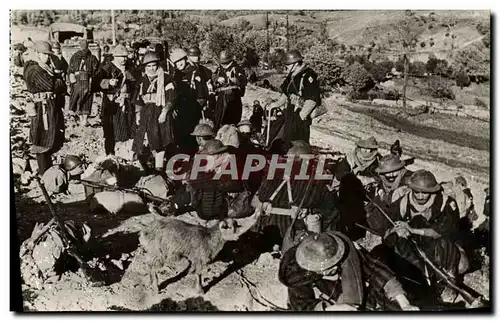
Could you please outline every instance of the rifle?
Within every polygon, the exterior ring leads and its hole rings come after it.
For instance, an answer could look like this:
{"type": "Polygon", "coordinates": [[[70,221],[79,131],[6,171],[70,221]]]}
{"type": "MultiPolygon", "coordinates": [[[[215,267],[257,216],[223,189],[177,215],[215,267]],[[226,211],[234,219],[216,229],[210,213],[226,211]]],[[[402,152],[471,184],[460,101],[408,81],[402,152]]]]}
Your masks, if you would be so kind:
{"type": "Polygon", "coordinates": [[[81,180],[84,184],[85,185],[95,188],[102,188],[106,190],[115,191],[122,191],[137,194],[146,200],[149,201],[156,203],[161,204],[167,201],[167,200],[162,198],[151,195],[151,192],[144,188],[137,188],[137,187],[133,189],[121,188],[104,184],[99,183],[86,180],[81,180]]]}
{"type": "MultiPolygon", "coordinates": [[[[454,277],[447,274],[434,264],[420,248],[416,242],[409,236],[408,239],[412,245],[416,252],[431,269],[445,282],[447,286],[459,293],[467,302],[467,303],[471,304],[478,299],[480,299],[481,295],[475,295],[470,293],[464,289],[458,286],[456,281],[454,277]]],[[[368,196],[365,196],[384,216],[393,226],[396,226],[394,222],[382,208],[368,196]]]]}
{"type": "Polygon", "coordinates": [[[86,262],[82,258],[79,253],[77,247],[70,240],[70,238],[62,220],[59,216],[55,210],[51,200],[43,183],[42,182],[40,177],[36,174],[35,178],[43,194],[45,200],[53,217],[53,219],[58,226],[60,231],[61,238],[65,244],[66,249],[71,256],[75,258],[84,274],[91,282],[95,282],[99,283],[102,279],[96,270],[90,268],[86,262]]]}

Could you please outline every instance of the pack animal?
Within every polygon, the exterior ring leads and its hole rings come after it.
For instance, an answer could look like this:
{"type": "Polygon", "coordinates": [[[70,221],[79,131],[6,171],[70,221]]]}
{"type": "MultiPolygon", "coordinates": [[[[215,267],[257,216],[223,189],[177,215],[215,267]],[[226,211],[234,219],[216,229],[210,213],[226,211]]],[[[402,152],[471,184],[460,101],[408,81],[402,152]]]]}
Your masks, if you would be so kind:
{"type": "Polygon", "coordinates": [[[152,287],[155,292],[159,292],[158,279],[158,272],[166,265],[171,265],[184,259],[189,262],[189,273],[197,276],[196,289],[199,294],[204,293],[201,274],[203,267],[212,262],[227,241],[236,241],[241,233],[238,229],[238,223],[232,219],[227,219],[209,227],[190,224],[174,218],[164,217],[154,213],[143,215],[145,222],[139,222],[136,217],[112,230],[102,236],[105,237],[120,232],[129,233],[140,232],[139,241],[145,252],[145,259],[150,268],[150,279],[152,287]]]}

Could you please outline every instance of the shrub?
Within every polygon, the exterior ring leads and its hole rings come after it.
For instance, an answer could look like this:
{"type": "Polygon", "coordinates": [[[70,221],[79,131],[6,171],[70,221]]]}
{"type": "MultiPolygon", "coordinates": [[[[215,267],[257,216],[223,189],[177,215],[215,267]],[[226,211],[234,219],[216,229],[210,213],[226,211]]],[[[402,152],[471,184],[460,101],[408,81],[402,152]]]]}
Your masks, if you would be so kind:
{"type": "Polygon", "coordinates": [[[342,73],[342,77],[355,91],[360,92],[365,92],[374,87],[374,83],[372,77],[364,67],[364,66],[357,62],[345,68],[342,73]]]}
{"type": "Polygon", "coordinates": [[[456,85],[462,89],[469,86],[471,82],[470,78],[466,72],[462,70],[456,76],[456,85]]]}
{"type": "Polygon", "coordinates": [[[475,100],[475,104],[480,107],[488,108],[488,104],[487,104],[482,100],[476,97],[475,100]]]}
{"type": "Polygon", "coordinates": [[[426,64],[420,61],[417,61],[413,63],[410,63],[409,68],[409,73],[413,76],[419,77],[423,77],[425,75],[426,71],[426,64]]]}
{"type": "Polygon", "coordinates": [[[401,98],[401,94],[398,90],[394,89],[389,89],[391,90],[384,90],[382,93],[382,98],[386,100],[392,100],[397,101],[401,98]]]}
{"type": "Polygon", "coordinates": [[[386,76],[389,71],[390,73],[390,69],[388,70],[387,71],[386,65],[369,62],[368,62],[364,64],[365,69],[369,72],[374,82],[378,83],[386,80],[386,76]]]}
{"type": "Polygon", "coordinates": [[[430,77],[427,82],[427,86],[421,89],[421,94],[430,96],[434,98],[455,100],[455,96],[453,92],[449,86],[447,82],[439,77],[430,77]]]}
{"type": "Polygon", "coordinates": [[[318,75],[319,80],[322,91],[325,92],[330,90],[336,87],[344,84],[344,80],[342,76],[343,65],[335,56],[331,51],[329,51],[325,45],[316,45],[310,49],[304,57],[307,62],[318,75]]]}

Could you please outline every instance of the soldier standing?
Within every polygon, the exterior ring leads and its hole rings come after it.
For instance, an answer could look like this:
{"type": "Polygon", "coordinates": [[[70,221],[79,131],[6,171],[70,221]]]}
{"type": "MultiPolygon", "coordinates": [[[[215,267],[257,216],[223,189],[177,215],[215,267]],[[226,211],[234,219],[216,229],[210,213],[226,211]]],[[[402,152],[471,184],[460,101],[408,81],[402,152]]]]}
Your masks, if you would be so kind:
{"type": "Polygon", "coordinates": [[[60,75],[62,79],[66,82],[67,80],[68,63],[63,56],[60,43],[56,41],[55,40],[52,47],[53,55],[54,56],[52,56],[55,69],[55,72],[60,75]]]}
{"type": "Polygon", "coordinates": [[[206,85],[199,74],[197,74],[197,69],[193,65],[188,63],[187,58],[187,53],[181,49],[174,49],[170,56],[170,60],[175,64],[174,80],[176,91],[176,95],[174,111],[174,136],[177,146],[183,151],[189,154],[193,154],[197,151],[198,147],[195,137],[191,134],[202,118],[202,105],[206,100],[203,98],[205,94],[206,85]]]}
{"type": "Polygon", "coordinates": [[[80,117],[80,125],[88,126],[88,116],[90,115],[93,101],[93,80],[97,74],[99,65],[99,61],[91,52],[88,48],[87,40],[83,39],[80,43],[81,50],[78,51],[71,57],[68,70],[71,85],[70,108],[73,111],[79,113],[80,117]]]}
{"type": "Polygon", "coordinates": [[[114,155],[115,151],[115,143],[126,141],[133,138],[133,130],[135,123],[135,108],[133,104],[136,82],[130,70],[126,69],[127,59],[127,49],[122,45],[117,45],[113,51],[113,61],[101,67],[99,74],[100,86],[103,93],[103,100],[101,113],[104,136],[104,142],[106,155],[114,155]]]}
{"type": "Polygon", "coordinates": [[[173,134],[173,123],[172,112],[175,96],[175,89],[172,78],[160,67],[160,59],[155,53],[149,52],[144,57],[143,64],[145,67],[145,71],[141,79],[138,83],[139,87],[135,102],[136,106],[136,122],[138,128],[134,138],[133,146],[133,150],[140,159],[145,156],[144,148],[144,142],[146,138],[148,143],[155,156],[155,166],[157,171],[162,171],[164,166],[164,157],[165,151],[170,145],[174,143],[173,134]]]}
{"type": "Polygon", "coordinates": [[[282,95],[278,101],[270,105],[269,108],[273,108],[280,107],[286,104],[286,108],[284,112],[283,132],[281,136],[278,134],[277,138],[281,138],[285,148],[289,148],[291,141],[298,140],[309,142],[310,136],[310,126],[312,122],[311,114],[315,108],[321,105],[320,88],[317,75],[312,69],[303,62],[303,58],[298,50],[291,50],[286,55],[286,66],[288,75],[281,86],[282,95]]]}
{"type": "Polygon", "coordinates": [[[63,114],[64,102],[64,97],[67,88],[65,83],[55,72],[50,63],[51,47],[48,42],[43,41],[35,43],[36,61],[31,60],[26,62],[24,69],[24,78],[28,90],[32,95],[33,102],[29,103],[27,107],[27,114],[31,119],[30,136],[30,141],[32,144],[30,151],[36,155],[38,166],[38,174],[43,175],[46,170],[52,166],[52,160],[51,155],[59,150],[62,146],[64,142],[64,118],[63,114]]]}
{"type": "Polygon", "coordinates": [[[241,99],[245,93],[247,81],[244,70],[235,62],[232,56],[228,51],[225,50],[220,53],[220,64],[213,76],[213,80],[216,93],[216,105],[214,113],[214,130],[217,131],[225,124],[231,124],[235,125],[241,120],[242,112],[242,101],[241,99]]]}
{"type": "Polygon", "coordinates": [[[212,117],[207,115],[207,111],[211,114],[215,105],[215,95],[213,87],[212,78],[212,71],[200,63],[201,51],[197,46],[192,46],[188,51],[188,57],[190,62],[195,66],[196,70],[196,75],[201,77],[201,85],[200,95],[198,99],[199,104],[203,107],[204,117],[212,119],[212,117]]]}

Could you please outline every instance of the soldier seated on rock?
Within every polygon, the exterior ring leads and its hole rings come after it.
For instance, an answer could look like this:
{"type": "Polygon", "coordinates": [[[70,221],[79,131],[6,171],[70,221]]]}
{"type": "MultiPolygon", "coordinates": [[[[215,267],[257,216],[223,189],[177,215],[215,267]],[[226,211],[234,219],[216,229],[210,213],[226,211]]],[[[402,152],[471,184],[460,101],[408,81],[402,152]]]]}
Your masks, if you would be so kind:
{"type": "Polygon", "coordinates": [[[286,251],[280,263],[279,272],[279,279],[281,283],[288,287],[288,303],[289,309],[297,311],[353,311],[373,308],[378,304],[389,310],[419,310],[418,308],[410,304],[402,287],[391,270],[379,261],[373,258],[368,252],[351,241],[344,234],[337,232],[326,232],[318,234],[309,232],[298,245],[292,247],[286,251]]]}

